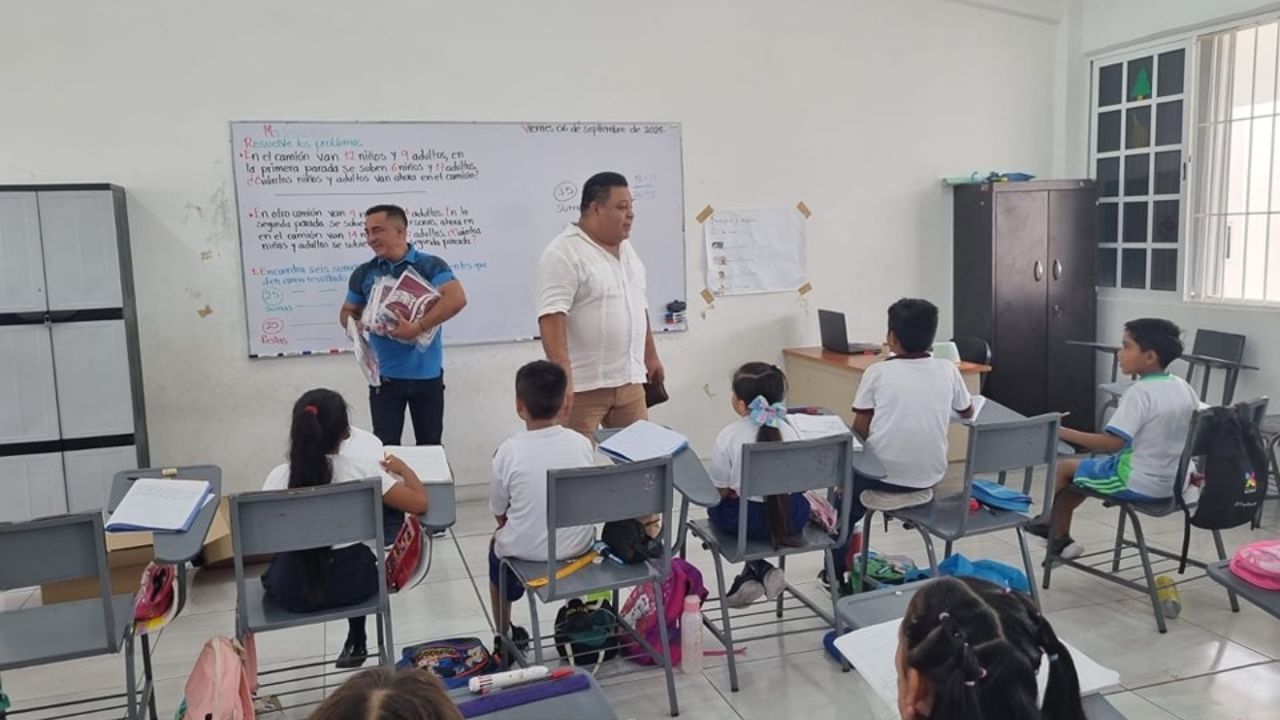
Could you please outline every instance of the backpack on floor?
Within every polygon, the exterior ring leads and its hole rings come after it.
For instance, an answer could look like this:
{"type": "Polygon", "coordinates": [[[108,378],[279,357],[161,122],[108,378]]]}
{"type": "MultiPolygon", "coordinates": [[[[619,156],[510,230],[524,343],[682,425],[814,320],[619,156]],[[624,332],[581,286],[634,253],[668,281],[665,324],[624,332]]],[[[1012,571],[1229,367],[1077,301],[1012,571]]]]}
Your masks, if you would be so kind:
{"type": "Polygon", "coordinates": [[[1248,544],[1238,549],[1230,561],[1229,565],[1231,572],[1252,585],[1269,590],[1280,591],[1280,540],[1272,539],[1248,544]]]}
{"type": "Polygon", "coordinates": [[[591,666],[616,657],[619,651],[617,616],[612,603],[607,599],[595,600],[586,602],[576,598],[569,601],[557,611],[554,628],[554,640],[557,651],[561,658],[576,666],[591,666]]]}
{"type": "Polygon", "coordinates": [[[991,582],[1001,587],[1025,593],[1030,593],[1030,584],[1024,572],[1014,567],[997,561],[984,559],[973,561],[959,553],[955,553],[938,564],[938,572],[939,576],[976,577],[991,582]]]}
{"type": "Polygon", "coordinates": [[[257,680],[251,677],[251,668],[257,665],[249,660],[249,652],[238,642],[225,636],[218,635],[206,641],[184,686],[186,717],[196,720],[254,720],[255,715],[252,693],[257,680]]]}
{"type": "MultiPolygon", "coordinates": [[[[662,620],[667,628],[672,664],[677,665],[681,662],[680,621],[685,597],[696,594],[703,602],[709,594],[699,570],[682,558],[672,558],[668,575],[661,583],[661,587],[665,616],[662,620]]],[[[634,588],[623,605],[620,616],[657,652],[662,651],[654,583],[645,583],[634,588]]],[[[640,665],[652,665],[656,662],[645,650],[643,646],[628,636],[625,640],[622,650],[627,659],[640,665]]]]}
{"type": "Polygon", "coordinates": [[[498,664],[479,638],[465,637],[430,641],[403,648],[401,660],[396,663],[396,669],[416,669],[425,670],[439,677],[448,689],[466,686],[470,678],[499,671],[498,664]]]}
{"type": "Polygon", "coordinates": [[[1265,496],[1267,477],[1267,460],[1265,446],[1257,427],[1243,404],[1232,408],[1216,407],[1211,409],[1208,417],[1202,420],[1203,427],[1192,455],[1203,456],[1204,479],[1196,505],[1191,508],[1182,492],[1182,483],[1175,483],[1178,502],[1184,513],[1184,536],[1181,558],[1184,571],[1189,547],[1191,526],[1213,530],[1234,528],[1255,521],[1260,501],[1265,496]]]}

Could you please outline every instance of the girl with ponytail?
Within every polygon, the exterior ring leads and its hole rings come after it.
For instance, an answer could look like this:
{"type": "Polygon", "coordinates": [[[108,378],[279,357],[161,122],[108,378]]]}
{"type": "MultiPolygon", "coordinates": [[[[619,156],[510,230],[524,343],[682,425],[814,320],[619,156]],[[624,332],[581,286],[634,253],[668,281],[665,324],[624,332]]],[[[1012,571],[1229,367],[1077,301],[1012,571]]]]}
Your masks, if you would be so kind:
{"type": "MultiPolygon", "coordinates": [[[[390,455],[379,463],[338,454],[341,443],[351,435],[346,402],[338,393],[324,388],[306,391],[293,406],[288,457],[289,462],[273,468],[262,489],[279,490],[314,487],[341,482],[375,479],[381,480],[383,504],[404,512],[420,514],[427,510],[427,493],[416,474],[400,459],[390,455]]],[[[367,545],[357,543],[340,546],[315,548],[276,555],[261,579],[268,601],[290,612],[312,612],[362,602],[377,593],[376,557],[367,545]]],[[[340,668],[360,667],[368,657],[365,618],[350,618],[348,636],[336,666],[340,668]]]]}
{"type": "MultiPolygon", "coordinates": [[[[760,362],[749,362],[736,369],[732,381],[732,407],[741,418],[720,431],[713,451],[709,473],[721,496],[721,503],[707,510],[710,522],[720,530],[736,535],[741,511],[747,513],[747,536],[749,540],[768,541],[776,548],[802,544],[799,536],[810,516],[810,506],[802,493],[797,493],[748,498],[745,502],[740,498],[742,446],[750,443],[800,440],[799,434],[786,418],[787,381],[784,374],[777,366],[760,362]]],[[[784,574],[765,560],[750,561],[743,573],[736,578],[725,601],[732,607],[746,606],[763,595],[774,601],[785,586],[784,574]]]]}
{"type": "Polygon", "coordinates": [[[903,720],[1084,720],[1078,680],[1071,656],[1030,598],[976,578],[943,578],[928,582],[914,595],[902,622],[896,658],[899,714],[903,720]],[[1037,670],[1046,658],[1050,674],[1043,702],[1037,703],[1037,670]]]}

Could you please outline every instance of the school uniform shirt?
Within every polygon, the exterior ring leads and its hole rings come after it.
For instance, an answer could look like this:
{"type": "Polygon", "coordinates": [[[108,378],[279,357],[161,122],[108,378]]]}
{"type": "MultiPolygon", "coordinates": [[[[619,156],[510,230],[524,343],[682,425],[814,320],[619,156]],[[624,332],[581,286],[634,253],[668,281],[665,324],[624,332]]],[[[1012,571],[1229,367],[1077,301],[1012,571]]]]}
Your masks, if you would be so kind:
{"type": "MultiPolygon", "coordinates": [[[[330,454],[329,459],[333,470],[331,483],[349,482],[375,478],[380,481],[383,496],[401,481],[383,469],[377,460],[353,457],[339,454],[330,454]]],[[[266,491],[287,490],[289,480],[289,464],[285,463],[277,466],[269,473],[262,489],[266,491]]],[[[357,544],[356,542],[332,546],[336,549],[357,544]]]]}
{"type": "Polygon", "coordinates": [[[854,412],[873,411],[867,445],[881,461],[887,472],[884,482],[908,488],[930,488],[942,481],[947,468],[947,435],[953,411],[961,412],[971,407],[972,399],[955,364],[948,360],[929,357],[906,357],[898,356],[873,364],[864,373],[853,403],[854,412]]]}
{"type": "Polygon", "coordinates": [[[618,257],[599,245],[577,226],[572,224],[546,247],[537,267],[538,317],[565,312],[568,350],[575,393],[645,382],[646,377],[644,358],[648,304],[646,293],[645,267],[630,241],[625,239],[619,247],[618,257]]]}
{"type": "MultiPolygon", "coordinates": [[[[395,262],[384,258],[376,257],[356,267],[349,279],[346,303],[362,307],[367,304],[374,283],[380,277],[388,276],[398,278],[409,268],[413,268],[420,276],[437,289],[456,278],[450,266],[440,257],[419,251],[411,245],[404,257],[395,262]]],[[[426,380],[441,377],[443,370],[442,333],[437,333],[431,343],[424,347],[375,334],[370,335],[369,344],[378,362],[381,376],[385,378],[407,380],[411,379],[426,380]]]]}
{"type": "Polygon", "coordinates": [[[1126,478],[1123,459],[1117,466],[1128,490],[1152,497],[1161,498],[1172,496],[1174,476],[1185,445],[1192,417],[1199,405],[1199,399],[1194,389],[1182,378],[1166,373],[1147,375],[1127,389],[1105,430],[1125,440],[1129,446],[1120,453],[1121,457],[1129,453],[1126,478]]]}
{"type": "MultiPolygon", "coordinates": [[[[520,432],[500,445],[493,458],[493,476],[490,483],[489,508],[495,516],[506,516],[507,522],[495,532],[494,551],[498,557],[535,561],[546,561],[548,553],[547,513],[547,470],[588,467],[596,465],[594,449],[590,441],[575,431],[557,425],[541,429],[520,432]]],[[[557,529],[557,561],[579,556],[588,550],[594,541],[594,527],[589,525],[557,529]]]]}
{"type": "MultiPolygon", "coordinates": [[[[709,474],[715,487],[729,489],[739,494],[741,487],[741,462],[743,445],[757,442],[758,433],[760,428],[748,415],[723,428],[717,437],[712,454],[709,474]]],[[[787,421],[779,429],[783,441],[793,441],[801,439],[798,431],[787,421]]],[[[763,496],[753,496],[747,499],[753,502],[763,502],[763,496]]]]}

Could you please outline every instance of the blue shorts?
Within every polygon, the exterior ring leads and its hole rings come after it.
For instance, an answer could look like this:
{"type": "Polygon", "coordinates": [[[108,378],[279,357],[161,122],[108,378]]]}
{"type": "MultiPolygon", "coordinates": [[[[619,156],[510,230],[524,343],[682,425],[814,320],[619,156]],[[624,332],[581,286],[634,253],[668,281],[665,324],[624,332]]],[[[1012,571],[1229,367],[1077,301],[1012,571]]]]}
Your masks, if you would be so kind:
{"type": "MultiPolygon", "coordinates": [[[[506,601],[513,602],[524,597],[525,589],[519,578],[509,566],[505,568],[507,586],[506,601]]],[[[488,557],[489,577],[491,585],[496,589],[500,588],[500,572],[504,570],[501,564],[501,560],[495,554],[493,541],[490,542],[488,557]]]]}
{"type": "Polygon", "coordinates": [[[1129,471],[1128,461],[1130,452],[1126,450],[1114,455],[1092,457],[1081,460],[1076,470],[1073,482],[1076,486],[1088,489],[1094,492],[1106,495],[1123,502],[1161,502],[1168,498],[1158,498],[1130,490],[1127,486],[1129,471]]]}

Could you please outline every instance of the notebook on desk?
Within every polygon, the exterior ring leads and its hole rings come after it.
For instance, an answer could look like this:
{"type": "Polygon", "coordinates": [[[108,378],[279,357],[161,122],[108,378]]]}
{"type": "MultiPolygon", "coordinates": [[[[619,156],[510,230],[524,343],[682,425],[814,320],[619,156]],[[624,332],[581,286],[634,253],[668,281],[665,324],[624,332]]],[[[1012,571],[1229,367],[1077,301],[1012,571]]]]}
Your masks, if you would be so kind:
{"type": "Polygon", "coordinates": [[[640,420],[609,437],[598,446],[599,451],[613,459],[623,462],[636,462],[661,457],[674,455],[688,446],[687,438],[679,433],[646,420],[640,420]]]}
{"type": "MultiPolygon", "coordinates": [[[[836,415],[814,415],[795,413],[787,415],[787,420],[797,431],[801,440],[811,440],[840,435],[852,435],[851,431],[840,417],[836,415]]],[[[862,449],[862,445],[857,436],[852,436],[853,450],[858,451],[862,449]]]]}
{"type": "Polygon", "coordinates": [[[386,454],[393,455],[400,458],[417,474],[420,481],[425,485],[440,484],[453,484],[453,477],[444,448],[440,446],[385,446],[384,450],[386,454]]]}
{"type": "Polygon", "coordinates": [[[105,526],[106,532],[131,532],[142,531],[185,532],[190,528],[201,508],[214,498],[208,481],[196,480],[139,478],[133,482],[105,526]]]}

